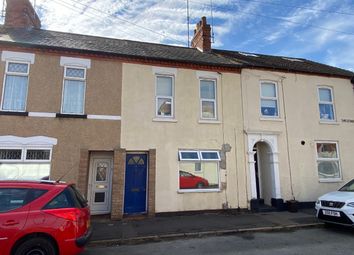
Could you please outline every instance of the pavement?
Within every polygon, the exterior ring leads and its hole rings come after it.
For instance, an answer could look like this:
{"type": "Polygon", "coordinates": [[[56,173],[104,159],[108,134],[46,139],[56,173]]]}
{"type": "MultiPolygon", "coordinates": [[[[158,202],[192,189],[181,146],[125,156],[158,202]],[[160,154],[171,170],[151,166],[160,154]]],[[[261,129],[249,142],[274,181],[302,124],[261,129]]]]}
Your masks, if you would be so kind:
{"type": "Polygon", "coordinates": [[[133,219],[126,219],[118,221],[112,221],[106,218],[94,217],[92,219],[93,234],[89,246],[99,246],[103,245],[108,246],[113,245],[134,244],[167,240],[209,236],[231,235],[239,233],[254,232],[281,231],[304,228],[318,227],[324,225],[315,218],[315,213],[314,209],[304,209],[294,213],[285,211],[279,212],[253,213],[248,212],[238,213],[219,212],[217,213],[203,213],[191,215],[180,215],[156,216],[151,218],[133,219]]]}

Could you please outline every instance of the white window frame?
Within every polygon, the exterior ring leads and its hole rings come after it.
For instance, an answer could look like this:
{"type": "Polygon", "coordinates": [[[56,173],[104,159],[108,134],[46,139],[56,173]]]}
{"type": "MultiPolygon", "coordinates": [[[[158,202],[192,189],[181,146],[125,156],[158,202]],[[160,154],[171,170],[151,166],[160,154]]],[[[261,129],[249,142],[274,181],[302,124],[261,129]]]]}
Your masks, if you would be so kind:
{"type": "Polygon", "coordinates": [[[217,79],[211,78],[206,78],[200,77],[199,80],[199,89],[200,107],[200,120],[214,120],[212,121],[218,120],[218,116],[217,111],[218,113],[217,106],[217,79]],[[203,99],[201,96],[201,81],[212,81],[214,84],[214,91],[215,99],[203,99]],[[214,113],[215,117],[213,118],[207,118],[203,117],[202,101],[203,103],[204,101],[207,102],[213,102],[214,104],[214,113]]]}
{"type": "Polygon", "coordinates": [[[52,147],[48,147],[38,146],[33,145],[31,146],[21,146],[23,147],[17,146],[1,146],[0,149],[3,150],[21,150],[21,159],[13,159],[15,160],[9,159],[0,159],[0,163],[51,163],[52,157],[52,147]],[[34,160],[26,159],[27,150],[49,150],[50,155],[48,161],[47,159],[43,160],[34,160]]]}
{"type": "Polygon", "coordinates": [[[273,81],[266,80],[262,80],[261,82],[260,80],[260,88],[259,86],[260,94],[260,114],[262,118],[280,118],[279,100],[278,91],[278,83],[273,81]],[[263,115],[262,112],[262,100],[271,100],[276,102],[277,110],[277,115],[272,116],[268,115],[263,115]],[[266,97],[262,95],[262,84],[264,83],[270,83],[274,85],[275,89],[275,97],[266,97]]]}
{"type": "MultiPolygon", "coordinates": [[[[218,185],[218,188],[202,189],[180,189],[180,179],[179,172],[180,170],[177,171],[178,179],[178,193],[203,193],[214,192],[218,192],[221,190],[221,186],[220,165],[220,160],[221,162],[219,151],[215,150],[180,150],[178,151],[179,155],[179,164],[181,163],[186,162],[191,162],[200,163],[207,162],[205,163],[216,162],[217,164],[218,185]],[[201,152],[217,152],[219,156],[219,160],[214,159],[210,160],[211,159],[207,160],[201,158],[201,152]],[[193,159],[181,159],[180,154],[181,156],[181,152],[198,152],[199,160],[193,159]]],[[[199,173],[203,172],[202,168],[200,171],[193,171],[199,173]]],[[[178,164],[178,169],[179,167],[180,166],[178,164]]]]}
{"type": "Polygon", "coordinates": [[[204,151],[200,151],[200,157],[201,161],[221,161],[220,155],[219,151],[206,150],[204,151]],[[202,153],[216,153],[218,157],[217,159],[204,159],[202,153]]]}
{"type": "Polygon", "coordinates": [[[339,145],[337,141],[315,141],[316,147],[315,145],[316,157],[316,165],[317,175],[319,179],[320,182],[335,182],[342,181],[342,175],[340,158],[339,145]],[[319,178],[318,163],[322,161],[332,162],[338,162],[339,172],[339,178],[319,178]],[[318,144],[335,144],[336,146],[336,148],[337,158],[319,158],[317,148],[318,144]]]}
{"type": "Polygon", "coordinates": [[[6,61],[5,70],[4,74],[3,85],[1,103],[1,111],[12,112],[26,112],[27,106],[28,91],[29,85],[29,78],[30,66],[31,62],[27,61],[9,60],[11,59],[7,60],[6,61]],[[5,90],[7,75],[11,75],[18,76],[27,77],[27,84],[26,93],[24,110],[4,110],[3,107],[4,98],[5,94],[5,90]],[[8,67],[10,63],[19,64],[26,64],[28,68],[27,69],[27,73],[10,72],[8,71],[8,67]]]}
{"type": "Polygon", "coordinates": [[[64,68],[63,82],[62,89],[62,95],[61,108],[61,112],[62,114],[77,115],[84,115],[85,113],[86,94],[86,84],[87,68],[83,66],[65,65],[64,68]],[[72,80],[83,81],[84,83],[84,90],[83,107],[83,111],[80,113],[67,113],[63,111],[64,101],[64,100],[65,80],[72,80]],[[67,68],[80,69],[84,70],[84,78],[76,77],[66,76],[66,72],[67,68]]]}
{"type": "Polygon", "coordinates": [[[187,150],[179,150],[179,161],[200,161],[201,159],[200,153],[199,151],[187,150]],[[188,153],[197,153],[198,157],[198,159],[183,159],[182,154],[183,153],[185,152],[188,153]]]}
{"type": "Polygon", "coordinates": [[[319,118],[321,122],[336,122],[336,115],[335,108],[334,97],[333,88],[328,86],[322,86],[322,85],[317,87],[318,101],[318,106],[319,118]],[[322,119],[321,116],[320,108],[320,104],[325,104],[332,105],[333,111],[333,119],[322,119]],[[320,89],[326,89],[330,90],[331,96],[332,101],[331,102],[321,101],[320,96],[320,89]]]}
{"type": "Polygon", "coordinates": [[[175,76],[173,75],[156,73],[155,76],[155,114],[156,118],[169,119],[174,119],[175,117],[174,108],[175,108],[174,104],[175,104],[174,100],[175,94],[175,76]],[[172,82],[172,96],[158,96],[157,93],[158,77],[166,77],[171,78],[172,82]],[[158,100],[161,99],[170,99],[171,101],[171,116],[159,115],[158,112],[158,100]]]}

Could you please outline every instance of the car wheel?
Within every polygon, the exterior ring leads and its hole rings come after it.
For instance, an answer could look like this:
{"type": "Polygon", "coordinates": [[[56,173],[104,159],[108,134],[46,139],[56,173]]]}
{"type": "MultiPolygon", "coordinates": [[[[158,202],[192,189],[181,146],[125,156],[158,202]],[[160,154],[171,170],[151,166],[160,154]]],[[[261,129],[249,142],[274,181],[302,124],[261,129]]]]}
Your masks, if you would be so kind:
{"type": "Polygon", "coordinates": [[[200,182],[198,184],[197,182],[196,188],[201,189],[202,187],[203,189],[205,185],[203,184],[205,183],[200,182]]]}
{"type": "Polygon", "coordinates": [[[56,255],[56,250],[54,244],[49,240],[45,238],[37,237],[35,237],[27,240],[20,244],[16,250],[14,254],[15,255],[56,255]]]}

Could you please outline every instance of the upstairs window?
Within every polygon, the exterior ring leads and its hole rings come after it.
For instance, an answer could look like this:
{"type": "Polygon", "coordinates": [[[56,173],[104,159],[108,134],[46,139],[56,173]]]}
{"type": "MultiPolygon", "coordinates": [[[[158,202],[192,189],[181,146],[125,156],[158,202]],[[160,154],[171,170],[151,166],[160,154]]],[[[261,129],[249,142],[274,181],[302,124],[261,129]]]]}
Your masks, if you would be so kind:
{"type": "Polygon", "coordinates": [[[3,88],[2,109],[4,111],[24,112],[26,109],[26,105],[28,86],[29,63],[21,62],[16,62],[10,61],[6,63],[4,90],[3,88]]]}
{"type": "Polygon", "coordinates": [[[332,89],[330,88],[325,88],[321,87],[323,88],[318,88],[319,100],[319,104],[320,120],[327,121],[335,121],[334,110],[333,96],[332,89]]]}
{"type": "Polygon", "coordinates": [[[64,83],[63,88],[62,109],[62,113],[67,114],[84,114],[85,97],[86,81],[86,68],[71,67],[65,66],[64,71],[64,83]]]}
{"type": "Polygon", "coordinates": [[[340,180],[341,178],[340,163],[338,149],[338,144],[335,142],[318,142],[316,143],[317,151],[317,163],[319,179],[323,181],[340,180]]]}
{"type": "Polygon", "coordinates": [[[174,90],[173,86],[174,80],[172,76],[163,76],[159,75],[157,76],[156,77],[156,116],[159,117],[169,117],[169,118],[173,117],[174,107],[174,90]]]}
{"type": "Polygon", "coordinates": [[[261,115],[264,117],[277,117],[279,116],[278,109],[278,101],[277,88],[276,83],[270,82],[261,82],[261,115]]]}
{"type": "Polygon", "coordinates": [[[216,110],[216,81],[214,80],[200,80],[200,101],[201,115],[201,119],[211,120],[215,120],[217,119],[216,110]]]}

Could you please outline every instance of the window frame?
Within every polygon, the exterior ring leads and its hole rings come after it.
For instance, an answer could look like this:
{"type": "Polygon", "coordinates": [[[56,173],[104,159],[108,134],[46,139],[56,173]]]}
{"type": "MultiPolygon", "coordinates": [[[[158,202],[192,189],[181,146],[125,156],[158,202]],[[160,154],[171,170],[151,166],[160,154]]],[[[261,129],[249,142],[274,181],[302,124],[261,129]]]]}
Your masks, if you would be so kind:
{"type": "Polygon", "coordinates": [[[334,97],[333,88],[329,86],[321,85],[319,86],[317,86],[318,104],[318,109],[320,122],[336,122],[336,115],[335,106],[334,97]],[[332,105],[333,113],[333,119],[325,119],[321,118],[320,104],[332,105]],[[330,103],[325,101],[321,101],[320,96],[320,89],[327,89],[330,91],[331,95],[331,101],[330,103]]]}
{"type": "Polygon", "coordinates": [[[13,112],[26,112],[27,107],[27,103],[29,86],[29,77],[31,62],[29,61],[25,61],[13,60],[10,59],[6,60],[4,76],[3,81],[2,93],[1,100],[1,106],[0,111],[13,112]],[[5,93],[5,89],[7,77],[7,75],[26,77],[27,77],[26,95],[25,99],[24,110],[4,110],[3,107],[5,93]],[[26,73],[13,72],[9,72],[8,69],[8,67],[10,63],[19,64],[26,64],[28,68],[26,73]]]}
{"type": "Polygon", "coordinates": [[[68,65],[64,65],[63,83],[62,88],[61,111],[60,109],[60,113],[62,114],[75,115],[84,115],[85,113],[86,96],[87,78],[87,68],[83,66],[68,65]],[[68,113],[63,111],[64,104],[64,100],[65,82],[66,80],[83,81],[84,83],[83,108],[82,106],[83,111],[80,113],[68,113]],[[84,70],[84,76],[83,78],[77,77],[73,77],[65,75],[68,68],[76,69],[80,69],[84,70]]]}
{"type": "Polygon", "coordinates": [[[200,77],[199,80],[199,92],[200,116],[200,120],[214,121],[218,120],[218,116],[217,111],[218,113],[217,104],[217,79],[213,78],[206,78],[200,77]],[[212,81],[214,85],[214,91],[215,99],[203,99],[201,95],[201,81],[212,81]],[[214,113],[215,117],[213,118],[207,118],[203,117],[203,112],[202,105],[203,101],[209,102],[213,102],[214,104],[214,113]]]}
{"type": "Polygon", "coordinates": [[[201,150],[200,152],[199,150],[200,156],[201,161],[221,161],[221,159],[219,151],[207,150],[201,150]],[[202,153],[216,153],[218,157],[217,159],[204,159],[202,155],[202,153]]]}
{"type": "Polygon", "coordinates": [[[155,73],[155,116],[156,118],[167,119],[174,119],[175,117],[175,93],[175,76],[170,74],[155,73]],[[157,95],[158,77],[164,77],[171,78],[172,83],[171,84],[172,96],[161,96],[157,95]],[[160,99],[170,99],[171,101],[171,114],[170,116],[160,115],[158,113],[158,100],[160,99]]]}
{"type": "MultiPolygon", "coordinates": [[[[177,173],[178,183],[178,193],[201,193],[216,192],[220,192],[221,190],[221,182],[220,167],[220,163],[221,159],[218,160],[214,159],[210,160],[206,160],[201,158],[201,152],[217,152],[220,159],[220,152],[217,150],[186,150],[180,149],[182,150],[178,150],[179,157],[178,160],[178,169],[177,173]],[[179,164],[184,162],[189,163],[208,163],[215,162],[217,165],[218,184],[218,188],[213,188],[199,189],[193,188],[195,189],[181,189],[180,186],[180,173],[179,164]],[[182,152],[197,152],[199,157],[199,160],[193,159],[186,159],[182,160],[180,156],[181,151],[182,152]]],[[[199,173],[203,173],[204,172],[201,165],[201,169],[195,172],[199,173]]]]}
{"type": "Polygon", "coordinates": [[[201,159],[200,152],[196,150],[179,150],[178,153],[179,157],[179,161],[200,161],[201,159]],[[198,157],[198,159],[183,159],[182,154],[183,153],[185,152],[188,153],[197,153],[198,157]]]}
{"type": "Polygon", "coordinates": [[[52,157],[52,149],[53,148],[40,146],[41,147],[31,146],[0,146],[0,149],[3,150],[21,150],[21,159],[7,160],[9,159],[0,159],[0,163],[51,163],[52,157]],[[49,150],[49,159],[40,160],[36,159],[36,160],[27,159],[27,150],[49,150]]]}
{"type": "Polygon", "coordinates": [[[260,109],[259,107],[261,118],[278,119],[280,118],[279,102],[278,83],[274,81],[266,80],[262,80],[261,79],[259,88],[260,92],[260,109]],[[271,100],[276,102],[276,107],[277,105],[276,111],[277,109],[277,115],[271,116],[273,115],[263,115],[262,110],[262,100],[271,100]],[[269,83],[274,85],[275,89],[275,97],[267,97],[262,95],[262,84],[264,84],[265,83],[269,83]]]}
{"type": "Polygon", "coordinates": [[[317,174],[320,183],[321,182],[337,182],[342,181],[342,177],[341,162],[340,158],[339,145],[338,141],[328,141],[319,140],[315,141],[316,164],[317,174]],[[320,178],[319,174],[318,163],[320,162],[338,162],[339,173],[339,177],[337,178],[320,178]],[[319,158],[317,148],[318,144],[334,144],[336,145],[336,149],[337,157],[335,158],[319,158]]]}

